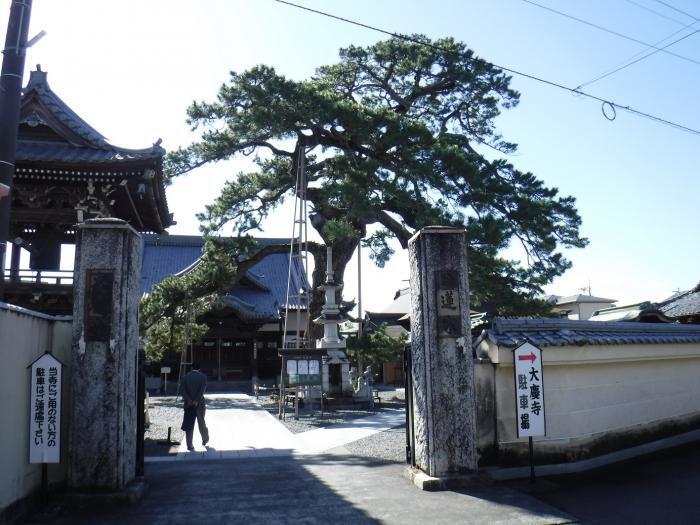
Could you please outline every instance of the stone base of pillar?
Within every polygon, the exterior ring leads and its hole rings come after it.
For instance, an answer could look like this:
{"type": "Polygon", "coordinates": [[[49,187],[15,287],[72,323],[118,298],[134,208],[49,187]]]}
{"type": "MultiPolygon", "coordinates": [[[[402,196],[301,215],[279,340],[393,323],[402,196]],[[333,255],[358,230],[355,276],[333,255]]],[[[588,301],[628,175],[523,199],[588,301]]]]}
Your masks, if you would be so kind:
{"type": "Polygon", "coordinates": [[[124,490],[110,491],[99,491],[69,490],[62,495],[62,501],[66,507],[77,508],[102,508],[107,506],[138,503],[144,496],[148,489],[148,483],[142,478],[136,478],[128,483],[124,490]]]}
{"type": "Polygon", "coordinates": [[[470,489],[479,488],[493,484],[493,480],[486,475],[481,473],[469,473],[437,477],[430,476],[419,469],[410,466],[405,468],[403,473],[406,478],[412,481],[415,486],[421,490],[426,491],[439,491],[459,489],[470,489]]]}

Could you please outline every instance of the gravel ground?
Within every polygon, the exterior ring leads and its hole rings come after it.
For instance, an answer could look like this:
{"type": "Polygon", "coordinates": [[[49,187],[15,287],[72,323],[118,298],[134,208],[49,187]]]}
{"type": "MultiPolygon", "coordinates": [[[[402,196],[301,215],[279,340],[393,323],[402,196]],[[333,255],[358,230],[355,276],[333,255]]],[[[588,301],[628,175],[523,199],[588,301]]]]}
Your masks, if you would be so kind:
{"type": "MultiPolygon", "coordinates": [[[[149,397],[149,424],[146,429],[144,447],[146,456],[163,456],[177,453],[180,440],[184,439],[184,432],[179,429],[183,418],[181,401],[176,402],[174,396],[149,397]],[[177,443],[170,446],[166,444],[168,428],[171,427],[171,440],[177,443]]],[[[403,390],[380,391],[381,407],[371,411],[363,408],[353,409],[338,409],[322,413],[316,409],[312,417],[304,409],[300,409],[300,418],[296,421],[293,416],[293,408],[287,407],[287,418],[281,421],[291,432],[298,433],[346,422],[372,415],[386,408],[400,408],[404,406],[403,390]]],[[[405,457],[405,425],[384,432],[378,433],[344,446],[351,454],[394,461],[403,461],[405,457]]],[[[277,417],[277,402],[269,396],[259,396],[257,402],[271,413],[277,417]]]]}
{"type": "MultiPolygon", "coordinates": [[[[317,403],[314,409],[314,414],[310,415],[306,407],[300,407],[300,412],[299,419],[294,419],[294,408],[289,406],[286,409],[286,418],[279,421],[284,425],[294,434],[301,433],[318,428],[325,427],[369,416],[376,412],[364,409],[343,409],[320,413],[317,403]]],[[[274,416],[277,417],[278,411],[278,405],[277,400],[267,396],[259,396],[257,402],[264,408],[274,416]]]]}
{"type": "Polygon", "coordinates": [[[183,412],[181,400],[176,402],[174,396],[166,396],[162,397],[149,397],[149,407],[148,411],[149,423],[146,428],[144,446],[144,451],[146,456],[161,456],[171,454],[176,454],[178,449],[180,440],[184,438],[184,433],[180,428],[182,422],[183,412]],[[171,440],[177,442],[169,447],[167,443],[168,427],[171,427],[171,440]]]}
{"type": "Polygon", "coordinates": [[[406,428],[403,424],[402,426],[378,433],[345,445],[345,447],[352,455],[382,459],[389,461],[400,462],[404,462],[406,457],[406,428]]]}

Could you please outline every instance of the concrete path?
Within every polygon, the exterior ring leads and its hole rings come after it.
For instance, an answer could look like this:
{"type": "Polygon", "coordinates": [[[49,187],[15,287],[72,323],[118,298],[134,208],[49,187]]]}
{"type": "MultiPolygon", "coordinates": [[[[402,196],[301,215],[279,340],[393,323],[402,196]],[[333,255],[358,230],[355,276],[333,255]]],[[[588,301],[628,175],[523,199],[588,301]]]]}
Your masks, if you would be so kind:
{"type": "Polygon", "coordinates": [[[288,454],[294,449],[294,435],[266,410],[256,404],[251,396],[240,393],[231,394],[213,394],[207,396],[206,422],[209,430],[210,440],[207,447],[203,447],[196,423],[193,442],[196,450],[190,453],[183,438],[178,453],[178,459],[184,460],[266,456],[288,454]]]}
{"type": "Polygon", "coordinates": [[[290,432],[277,418],[255,403],[253,397],[240,393],[207,395],[207,405],[206,420],[211,440],[206,447],[202,446],[201,439],[196,424],[193,442],[196,450],[191,452],[187,450],[184,438],[176,457],[147,457],[146,462],[163,462],[179,460],[222,459],[292,455],[317,454],[334,449],[357,440],[401,425],[405,420],[405,410],[385,410],[374,415],[350,422],[317,429],[297,434],[290,432]]]}
{"type": "Polygon", "coordinates": [[[298,524],[314,525],[375,524],[503,524],[536,525],[572,523],[572,517],[523,493],[504,486],[489,486],[469,491],[423,492],[402,476],[403,465],[344,455],[239,458],[210,461],[179,461],[147,464],[145,475],[149,488],[143,500],[133,505],[77,510],[69,510],[49,522],[53,525],[112,525],[135,524],[159,525],[298,524]]]}
{"type": "Polygon", "coordinates": [[[403,411],[384,411],[376,415],[335,426],[293,435],[273,416],[244,394],[208,395],[207,420],[211,435],[210,446],[205,450],[196,430],[197,453],[181,450],[177,457],[147,458],[144,478],[149,487],[143,499],[134,505],[112,506],[78,509],[68,508],[45,523],[56,525],[83,525],[99,523],[103,525],[141,524],[156,525],[299,524],[315,525],[336,524],[462,524],[503,524],[536,525],[572,523],[570,516],[526,494],[503,485],[484,486],[477,489],[434,493],[420,491],[403,475],[404,465],[342,453],[342,445],[403,423],[403,411]],[[313,452],[336,449],[333,453],[317,454],[313,452]]]}

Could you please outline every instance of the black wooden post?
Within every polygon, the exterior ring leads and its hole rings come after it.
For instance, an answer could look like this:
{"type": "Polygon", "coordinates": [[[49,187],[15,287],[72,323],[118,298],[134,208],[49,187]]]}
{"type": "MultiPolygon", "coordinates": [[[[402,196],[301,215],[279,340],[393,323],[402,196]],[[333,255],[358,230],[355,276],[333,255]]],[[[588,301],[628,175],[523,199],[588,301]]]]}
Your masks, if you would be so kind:
{"type": "Polygon", "coordinates": [[[414,417],[413,418],[412,371],[412,365],[411,346],[407,345],[404,349],[404,391],[406,414],[406,463],[415,467],[415,437],[413,425],[414,417]]]}
{"type": "Polygon", "coordinates": [[[17,137],[26,49],[32,0],[12,0],[0,75],[0,185],[0,194],[8,193],[0,199],[0,287],[0,301],[4,296],[6,245],[9,235],[12,181],[14,176],[17,137]]]}
{"type": "Polygon", "coordinates": [[[530,470],[530,482],[534,484],[536,480],[535,475],[534,457],[533,444],[533,439],[530,435],[529,440],[529,448],[530,470]]]}

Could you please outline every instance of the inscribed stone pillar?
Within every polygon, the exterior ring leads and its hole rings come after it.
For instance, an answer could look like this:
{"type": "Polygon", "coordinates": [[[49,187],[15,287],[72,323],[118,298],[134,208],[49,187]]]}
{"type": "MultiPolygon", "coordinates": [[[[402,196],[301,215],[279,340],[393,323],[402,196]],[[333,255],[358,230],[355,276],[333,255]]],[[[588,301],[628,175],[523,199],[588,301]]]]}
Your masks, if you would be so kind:
{"type": "Polygon", "coordinates": [[[130,226],[120,219],[94,219],[78,226],[75,261],[72,361],[70,447],[68,477],[69,487],[77,490],[93,489],[97,490],[120,491],[135,477],[136,437],[136,377],[138,338],[138,310],[141,251],[140,235],[130,226]]]}
{"type": "Polygon", "coordinates": [[[469,312],[469,293],[467,271],[466,233],[463,229],[442,227],[428,227],[417,233],[409,242],[413,395],[414,411],[413,430],[415,438],[415,465],[431,477],[444,478],[462,473],[474,472],[477,468],[474,368],[471,346],[469,312]]]}

